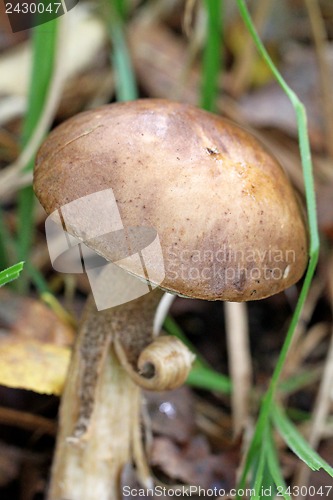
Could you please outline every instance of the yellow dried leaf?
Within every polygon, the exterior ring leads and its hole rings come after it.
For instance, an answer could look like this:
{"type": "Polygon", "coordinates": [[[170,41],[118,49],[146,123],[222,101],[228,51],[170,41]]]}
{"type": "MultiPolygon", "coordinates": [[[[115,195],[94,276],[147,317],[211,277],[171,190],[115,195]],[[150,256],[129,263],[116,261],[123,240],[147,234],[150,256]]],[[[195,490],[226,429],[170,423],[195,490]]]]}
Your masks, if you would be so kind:
{"type": "Polygon", "coordinates": [[[31,390],[41,393],[59,395],[62,391],[70,359],[70,349],[66,347],[33,341],[32,340],[14,339],[5,338],[0,340],[0,384],[10,387],[31,390]]]}

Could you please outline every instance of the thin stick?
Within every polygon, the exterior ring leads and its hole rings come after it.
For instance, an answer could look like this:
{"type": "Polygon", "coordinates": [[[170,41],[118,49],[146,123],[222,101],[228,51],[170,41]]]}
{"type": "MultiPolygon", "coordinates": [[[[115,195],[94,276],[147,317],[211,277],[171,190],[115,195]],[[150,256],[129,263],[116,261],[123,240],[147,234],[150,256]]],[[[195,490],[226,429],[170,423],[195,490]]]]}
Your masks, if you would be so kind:
{"type": "Polygon", "coordinates": [[[249,335],[248,324],[247,307],[245,303],[225,302],[224,304],[228,351],[229,365],[233,387],[231,401],[232,399],[232,412],[234,436],[238,436],[244,428],[249,416],[249,399],[251,387],[252,375],[252,367],[250,350],[249,345],[249,335]]]}
{"type": "Polygon", "coordinates": [[[332,158],[333,156],[333,110],[332,87],[332,83],[330,74],[330,70],[325,53],[325,43],[327,43],[327,35],[324,22],[321,13],[318,0],[304,0],[308,13],[311,25],[318,63],[322,100],[322,111],[325,122],[325,141],[327,151],[332,158]]]}
{"type": "Polygon", "coordinates": [[[165,293],[162,298],[157,308],[156,314],[154,320],[153,333],[156,337],[161,331],[164,322],[168,314],[170,308],[176,297],[177,296],[169,293],[165,293]]]}
{"type": "Polygon", "coordinates": [[[22,428],[43,434],[55,435],[57,426],[57,424],[53,421],[44,417],[26,412],[19,411],[11,408],[0,407],[0,423],[4,425],[8,425],[22,428]]]}

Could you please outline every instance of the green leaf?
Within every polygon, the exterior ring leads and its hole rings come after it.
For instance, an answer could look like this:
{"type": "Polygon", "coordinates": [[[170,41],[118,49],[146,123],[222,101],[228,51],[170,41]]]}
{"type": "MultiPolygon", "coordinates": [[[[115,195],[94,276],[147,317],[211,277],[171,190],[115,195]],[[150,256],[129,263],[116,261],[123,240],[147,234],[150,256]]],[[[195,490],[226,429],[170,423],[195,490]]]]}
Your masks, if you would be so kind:
{"type": "Polygon", "coordinates": [[[10,282],[18,278],[20,273],[21,272],[23,268],[24,262],[20,262],[0,272],[0,287],[1,287],[10,282]]]}
{"type": "Polygon", "coordinates": [[[290,394],[300,390],[301,389],[316,382],[321,379],[322,373],[322,367],[319,366],[310,370],[305,371],[294,375],[287,379],[282,381],[279,385],[279,390],[286,394],[290,394]]]}
{"type": "Polygon", "coordinates": [[[232,385],[230,379],[226,376],[217,372],[213,369],[202,366],[198,366],[195,362],[187,379],[187,383],[191,386],[208,390],[220,392],[226,394],[231,394],[232,385]]]}
{"type": "Polygon", "coordinates": [[[201,103],[201,107],[209,111],[214,111],[216,106],[216,102],[218,94],[218,84],[222,62],[222,53],[221,49],[222,43],[222,8],[223,2],[214,0],[205,0],[205,4],[207,15],[206,42],[203,55],[202,74],[201,103]]]}
{"type": "Polygon", "coordinates": [[[278,490],[286,500],[291,500],[291,496],[286,493],[287,490],[287,486],[282,475],[278,459],[278,455],[276,449],[275,443],[271,432],[268,432],[265,441],[267,453],[267,463],[270,474],[273,479],[274,483],[278,489],[278,490]]]}
{"type": "Polygon", "coordinates": [[[106,5],[105,14],[107,21],[109,35],[112,42],[112,63],[115,75],[115,87],[117,101],[124,101],[133,100],[138,98],[138,92],[130,54],[128,48],[125,34],[124,17],[126,14],[127,8],[125,2],[109,0],[106,5]]]}
{"type": "Polygon", "coordinates": [[[180,327],[172,317],[168,315],[165,319],[164,324],[164,329],[170,334],[176,336],[180,340],[195,354],[196,358],[196,363],[200,364],[200,366],[209,368],[209,366],[205,359],[201,355],[195,348],[192,343],[188,339],[180,327]]]}
{"type": "Polygon", "coordinates": [[[253,487],[254,491],[254,495],[251,496],[251,500],[260,500],[261,496],[261,490],[264,478],[265,460],[265,448],[262,442],[259,454],[259,460],[258,460],[255,468],[254,481],[253,487]]]}
{"type": "Polygon", "coordinates": [[[324,469],[329,475],[333,477],[333,469],[325,460],[321,458],[317,452],[313,450],[286,415],[282,409],[278,405],[274,405],[274,409],[272,413],[273,422],[286,443],[292,451],[314,471],[324,469]]]}
{"type": "MultiPolygon", "coordinates": [[[[34,27],[32,31],[32,37],[33,57],[27,108],[22,127],[22,137],[21,139],[22,147],[26,146],[33,135],[41,117],[47,99],[55,69],[58,34],[58,19],[56,18],[47,23],[47,29],[44,24],[34,27]]],[[[17,244],[16,246],[18,258],[24,260],[28,260],[34,236],[35,229],[34,222],[34,213],[35,197],[32,187],[29,185],[20,190],[18,198],[18,223],[17,244]]],[[[27,277],[24,273],[18,285],[21,291],[26,291],[28,287],[28,282],[27,277]]],[[[34,164],[34,157],[32,157],[23,171],[29,171],[33,170],[34,164]]]]}
{"type": "Polygon", "coordinates": [[[254,493],[251,498],[251,500],[257,500],[264,498],[267,500],[275,498],[276,491],[274,478],[270,468],[269,469],[269,464],[271,449],[268,444],[272,438],[271,433],[272,431],[271,426],[266,426],[264,434],[264,439],[260,443],[259,449],[257,453],[257,457],[253,460],[252,464],[254,464],[254,470],[252,486],[254,493]]]}

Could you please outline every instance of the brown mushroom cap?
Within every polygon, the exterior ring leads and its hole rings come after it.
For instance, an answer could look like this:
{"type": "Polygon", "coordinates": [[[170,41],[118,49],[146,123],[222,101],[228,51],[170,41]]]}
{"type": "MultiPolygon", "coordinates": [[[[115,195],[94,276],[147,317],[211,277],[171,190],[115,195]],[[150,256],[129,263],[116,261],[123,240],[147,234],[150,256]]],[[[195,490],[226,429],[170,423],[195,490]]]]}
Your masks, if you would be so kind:
{"type": "MultiPolygon", "coordinates": [[[[35,193],[48,214],[74,200],[108,188],[113,190],[124,227],[146,226],[155,228],[158,233],[164,257],[165,277],[162,285],[166,290],[190,297],[211,300],[239,301],[261,299],[285,289],[301,278],[307,263],[307,232],[303,216],[290,183],[280,165],[251,134],[229,121],[189,105],[163,100],[148,99],[110,105],[79,114],[56,128],[45,141],[38,154],[34,177],[35,193]]],[[[102,242],[94,249],[100,254],[110,259],[106,245],[102,242]]],[[[79,225],[68,229],[72,234],[84,239],[79,225]]]]}

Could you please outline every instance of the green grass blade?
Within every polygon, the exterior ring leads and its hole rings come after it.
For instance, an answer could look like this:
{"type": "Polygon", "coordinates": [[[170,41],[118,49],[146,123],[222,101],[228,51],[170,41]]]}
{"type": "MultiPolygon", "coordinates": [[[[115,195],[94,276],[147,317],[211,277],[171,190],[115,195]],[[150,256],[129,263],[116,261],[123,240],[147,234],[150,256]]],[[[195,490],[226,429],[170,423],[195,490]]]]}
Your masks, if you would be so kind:
{"type": "Polygon", "coordinates": [[[196,358],[196,362],[200,364],[200,366],[209,368],[209,364],[206,361],[196,349],[186,336],[182,330],[176,322],[171,316],[167,316],[164,322],[164,329],[170,334],[176,336],[180,340],[195,354],[196,358]]]}
{"type": "Polygon", "coordinates": [[[187,379],[188,384],[194,387],[212,391],[220,392],[227,395],[231,393],[232,389],[232,384],[230,379],[226,376],[206,367],[199,366],[195,362],[187,379]]]}
{"type": "Polygon", "coordinates": [[[135,77],[125,37],[123,19],[126,12],[126,8],[123,2],[117,2],[114,4],[113,0],[108,0],[108,4],[106,10],[108,29],[112,44],[112,63],[115,74],[116,97],[118,101],[125,101],[137,99],[138,93],[135,77]]]}
{"type": "Polygon", "coordinates": [[[10,253],[9,249],[10,243],[12,239],[9,231],[6,225],[4,218],[4,212],[0,206],[0,268],[5,268],[10,266],[10,253]]]}
{"type": "Polygon", "coordinates": [[[294,375],[287,379],[279,383],[279,390],[285,394],[290,394],[300,390],[316,382],[321,379],[322,373],[322,367],[319,366],[308,371],[299,373],[294,375]]]}
{"type": "Polygon", "coordinates": [[[287,489],[287,486],[282,475],[279,464],[277,451],[273,437],[271,432],[267,433],[265,442],[267,453],[267,464],[271,475],[274,481],[278,493],[282,495],[285,500],[292,500],[290,495],[286,493],[287,489]]]}
{"type": "Polygon", "coordinates": [[[253,484],[254,493],[255,494],[251,496],[251,500],[260,500],[261,496],[261,490],[264,478],[265,462],[266,462],[265,451],[265,447],[261,445],[260,451],[258,454],[257,460],[255,468],[255,480],[253,484]]]}
{"type": "Polygon", "coordinates": [[[14,280],[18,278],[23,268],[24,264],[24,262],[20,262],[0,272],[0,287],[1,287],[14,280]]]}
{"type": "MultiPolygon", "coordinates": [[[[25,146],[33,134],[42,113],[52,78],[54,67],[56,49],[58,20],[54,19],[45,25],[36,26],[33,30],[33,37],[32,41],[33,49],[33,59],[32,70],[28,100],[28,109],[23,123],[22,142],[23,147],[25,146]]],[[[19,192],[18,203],[18,225],[17,248],[18,258],[25,260],[28,258],[34,235],[34,193],[30,185],[19,192]]],[[[34,159],[32,159],[25,168],[25,171],[33,169],[34,163],[34,159]]],[[[26,279],[22,281],[21,288],[26,286],[26,279]]]]}
{"type": "Polygon", "coordinates": [[[304,411],[297,408],[292,407],[288,407],[287,409],[286,407],[286,413],[289,418],[296,422],[300,422],[300,423],[304,422],[308,422],[311,420],[312,416],[310,412],[304,411]]]}
{"type": "Polygon", "coordinates": [[[50,291],[48,285],[41,272],[34,266],[29,262],[26,262],[26,271],[30,278],[32,283],[36,288],[39,294],[41,295],[44,293],[50,293],[50,291]]]}
{"type": "MultiPolygon", "coordinates": [[[[54,69],[54,65],[58,30],[58,20],[54,19],[45,25],[36,26],[33,30],[32,43],[33,58],[28,97],[28,108],[24,119],[22,133],[22,139],[21,143],[23,147],[27,144],[39,120],[45,101],[54,69]]],[[[31,164],[26,167],[25,171],[33,169],[31,164]]]]}
{"type": "Polygon", "coordinates": [[[314,471],[324,469],[333,478],[333,468],[313,450],[289,419],[279,405],[274,405],[274,410],[272,413],[272,417],[274,424],[286,443],[293,452],[314,471]]]}
{"type": "Polygon", "coordinates": [[[316,206],[313,175],[309,141],[307,127],[306,113],[303,105],[293,91],[285,81],[274,64],[266,50],[257,33],[250,16],[244,0],[236,0],[240,14],[256,45],[259,52],[273,73],[276,79],[283,89],[289,98],[295,110],[298,128],[299,143],[305,186],[306,198],[310,232],[310,260],[301,291],[287,334],[285,341],[276,365],[268,391],[263,401],[252,442],[250,446],[240,480],[239,487],[244,485],[253,460],[254,460],[266,429],[278,383],[293,336],[294,331],[298,321],[314,274],[318,259],[319,251],[319,240],[316,211],[316,206]]]}
{"type": "Polygon", "coordinates": [[[286,338],[278,359],[271,381],[269,388],[263,400],[252,441],[250,445],[244,467],[241,476],[239,486],[240,488],[244,487],[245,482],[253,460],[263,438],[264,433],[268,424],[268,420],[272,409],[275,393],[277,389],[279,380],[288,351],[292,340],[293,334],[301,313],[312,279],[316,265],[316,260],[310,259],[310,262],[299,298],[287,334],[286,338]]]}
{"type": "Polygon", "coordinates": [[[220,0],[205,0],[205,4],[207,15],[206,44],[205,44],[203,56],[202,73],[201,102],[200,103],[201,107],[209,111],[215,111],[219,87],[218,86],[222,61],[222,8],[223,2],[220,0]]]}
{"type": "Polygon", "coordinates": [[[110,0],[114,2],[114,5],[116,10],[123,21],[125,21],[128,11],[128,1],[126,0],[110,0]]]}
{"type": "Polygon", "coordinates": [[[272,434],[272,429],[271,425],[267,425],[263,434],[263,438],[259,445],[255,456],[252,462],[252,466],[254,469],[253,488],[256,494],[251,497],[251,500],[257,500],[261,498],[270,499],[275,498],[277,491],[287,500],[291,500],[290,496],[285,493],[287,488],[280,470],[277,454],[274,441],[272,434]]]}

